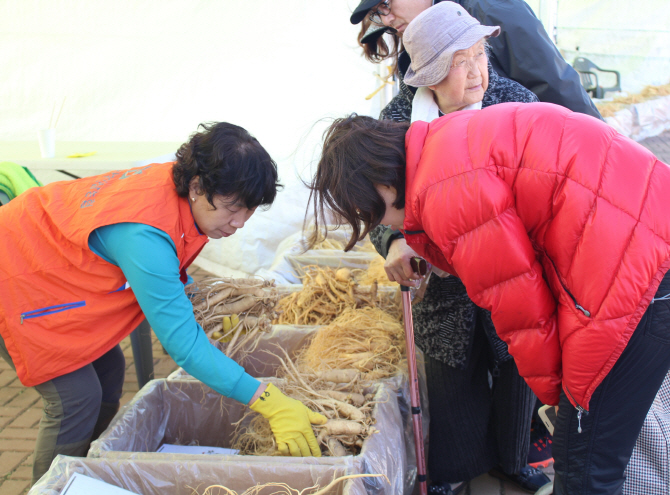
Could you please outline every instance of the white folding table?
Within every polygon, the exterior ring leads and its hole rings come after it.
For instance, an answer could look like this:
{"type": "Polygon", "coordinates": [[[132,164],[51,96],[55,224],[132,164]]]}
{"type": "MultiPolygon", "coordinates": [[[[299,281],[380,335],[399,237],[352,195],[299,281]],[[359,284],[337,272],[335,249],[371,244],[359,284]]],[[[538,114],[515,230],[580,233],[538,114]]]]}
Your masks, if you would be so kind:
{"type": "Polygon", "coordinates": [[[105,171],[132,168],[150,163],[157,163],[170,161],[174,159],[174,154],[182,143],[170,142],[66,142],[56,141],[56,156],[52,158],[42,158],[40,152],[37,140],[33,141],[0,141],[0,161],[10,161],[33,170],[65,170],[72,173],[79,171],[105,171]],[[90,153],[97,152],[93,155],[79,158],[66,158],[70,155],[90,153]]]}

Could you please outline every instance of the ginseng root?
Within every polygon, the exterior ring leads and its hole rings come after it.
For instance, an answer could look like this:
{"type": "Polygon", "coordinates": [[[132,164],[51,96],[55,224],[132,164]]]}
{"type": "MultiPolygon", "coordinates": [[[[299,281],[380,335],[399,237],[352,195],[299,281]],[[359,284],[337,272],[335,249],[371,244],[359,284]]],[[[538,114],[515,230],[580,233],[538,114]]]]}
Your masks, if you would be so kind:
{"type": "Polygon", "coordinates": [[[365,420],[365,414],[356,407],[345,402],[340,401],[335,399],[326,400],[320,400],[314,401],[324,406],[329,407],[327,406],[333,407],[343,416],[347,417],[348,419],[361,422],[365,420]]]}
{"type": "Polygon", "coordinates": [[[337,370],[316,371],[316,376],[322,380],[335,383],[348,383],[360,377],[359,371],[355,369],[343,369],[337,370]]]}
{"type": "Polygon", "coordinates": [[[327,430],[328,435],[333,436],[339,435],[346,436],[366,435],[369,431],[369,427],[356,421],[339,419],[330,419],[322,426],[327,430]]]}
{"type": "Polygon", "coordinates": [[[329,437],[327,439],[326,444],[332,456],[339,457],[347,456],[347,452],[343,445],[335,438],[329,437]]]}
{"type": "Polygon", "coordinates": [[[362,407],[366,401],[365,397],[361,394],[357,393],[350,393],[332,390],[324,390],[319,392],[341,402],[349,402],[357,407],[362,407]]]}
{"type": "Polygon", "coordinates": [[[244,312],[250,309],[257,303],[257,299],[251,295],[246,295],[236,301],[219,305],[216,309],[216,314],[239,314],[244,312]]]}

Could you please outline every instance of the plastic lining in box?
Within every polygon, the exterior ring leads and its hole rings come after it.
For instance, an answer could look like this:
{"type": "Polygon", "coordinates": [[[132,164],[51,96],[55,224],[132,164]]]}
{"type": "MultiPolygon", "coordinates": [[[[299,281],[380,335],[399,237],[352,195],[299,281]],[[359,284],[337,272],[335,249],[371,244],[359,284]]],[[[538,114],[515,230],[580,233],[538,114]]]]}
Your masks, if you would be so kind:
{"type": "Polygon", "coordinates": [[[397,386],[390,382],[380,382],[375,398],[376,403],[373,412],[375,428],[380,431],[367,438],[359,455],[341,457],[301,458],[265,456],[164,454],[155,452],[164,443],[188,444],[192,443],[217,447],[229,447],[234,429],[233,424],[243,416],[247,406],[222,396],[196,380],[153,380],[146,385],[112,422],[106,431],[91,446],[88,457],[134,461],[181,461],[188,459],[207,461],[214,459],[221,463],[236,464],[241,471],[252,465],[285,464],[292,470],[310,471],[314,465],[338,466],[350,473],[371,473],[387,475],[390,483],[377,478],[363,480],[363,484],[375,493],[394,495],[409,490],[414,483],[416,468],[408,462],[405,440],[405,426],[398,401],[397,386]]]}

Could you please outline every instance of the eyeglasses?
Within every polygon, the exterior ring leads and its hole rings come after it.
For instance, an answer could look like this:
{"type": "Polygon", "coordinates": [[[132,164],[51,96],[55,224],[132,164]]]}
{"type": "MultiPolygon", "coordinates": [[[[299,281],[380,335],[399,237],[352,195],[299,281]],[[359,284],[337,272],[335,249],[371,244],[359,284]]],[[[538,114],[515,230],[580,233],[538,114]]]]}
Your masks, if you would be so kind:
{"type": "Polygon", "coordinates": [[[369,12],[369,19],[374,23],[378,24],[382,24],[381,16],[385,16],[390,14],[391,9],[390,4],[390,0],[386,0],[377,5],[377,7],[369,12]]]}
{"type": "Polygon", "coordinates": [[[488,59],[485,46],[484,45],[477,47],[474,55],[472,56],[459,55],[454,57],[451,65],[450,70],[464,70],[473,71],[475,67],[480,67],[478,65],[483,58],[487,61],[488,59]]]}

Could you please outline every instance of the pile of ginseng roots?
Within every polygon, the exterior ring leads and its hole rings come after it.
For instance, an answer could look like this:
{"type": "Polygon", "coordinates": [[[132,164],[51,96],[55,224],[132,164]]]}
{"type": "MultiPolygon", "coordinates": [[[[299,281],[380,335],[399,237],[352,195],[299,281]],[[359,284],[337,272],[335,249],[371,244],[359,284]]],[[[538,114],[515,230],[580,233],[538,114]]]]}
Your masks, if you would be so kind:
{"type": "Polygon", "coordinates": [[[380,255],[371,261],[366,270],[358,269],[353,270],[352,272],[357,283],[364,286],[369,286],[376,284],[379,286],[392,286],[397,287],[398,283],[392,282],[388,279],[384,266],[386,260],[380,255]]]}
{"type": "MultiPolygon", "coordinates": [[[[319,235],[316,243],[312,247],[307,246],[307,241],[303,241],[303,246],[306,250],[308,248],[312,250],[329,250],[344,251],[347,243],[334,238],[334,236],[328,237],[324,237],[323,235],[319,235]]],[[[375,252],[375,248],[367,235],[364,240],[357,242],[352,249],[352,251],[359,252],[375,252]]],[[[310,234],[305,234],[306,238],[310,237],[310,234]]]]}
{"type": "MultiPolygon", "coordinates": [[[[368,307],[360,309],[348,308],[330,324],[317,330],[309,345],[300,352],[294,362],[284,350],[278,348],[275,355],[282,364],[275,385],[287,395],[300,401],[311,409],[328,417],[326,425],[313,427],[323,455],[335,456],[358,455],[367,436],[377,432],[373,425],[375,421],[372,415],[376,401],[384,402],[390,398],[376,395],[380,380],[390,377],[406,369],[404,341],[404,329],[397,319],[378,308],[368,307]]],[[[242,455],[277,455],[277,448],[268,422],[263,417],[249,411],[237,425],[232,444],[242,455]]]]}
{"type": "MultiPolygon", "coordinates": [[[[384,269],[385,259],[381,256],[376,256],[370,263],[367,269],[356,269],[352,270],[354,278],[358,284],[365,286],[369,286],[375,283],[380,286],[384,286],[397,285],[389,280],[384,269]]],[[[321,240],[310,249],[317,250],[331,250],[344,251],[345,247],[345,243],[332,238],[325,238],[321,237],[321,240]]],[[[364,240],[354,245],[353,252],[363,252],[376,253],[375,248],[367,235],[364,240]]]]}
{"type": "MultiPolygon", "coordinates": [[[[245,490],[241,494],[222,485],[213,485],[206,488],[202,495],[259,495],[263,494],[272,495],[326,495],[340,492],[335,490],[336,485],[346,480],[358,478],[373,478],[382,477],[389,481],[385,475],[377,474],[355,474],[337,477],[327,485],[321,488],[318,484],[301,490],[293,488],[286,483],[276,482],[260,484],[245,490]]],[[[197,491],[193,491],[197,495],[197,491]]]]}
{"type": "Polygon", "coordinates": [[[662,85],[656,86],[647,85],[640,93],[629,95],[622,95],[616,96],[610,101],[602,101],[596,102],[596,106],[603,118],[612,116],[617,112],[631,105],[644,102],[656,98],[670,95],[670,83],[662,85]]]}
{"type": "Polygon", "coordinates": [[[299,325],[325,325],[330,323],[347,309],[353,309],[365,307],[374,307],[384,310],[393,317],[400,319],[401,311],[399,301],[399,291],[379,291],[376,279],[368,286],[364,286],[356,282],[353,276],[352,271],[346,268],[335,269],[311,265],[305,268],[305,274],[302,278],[302,287],[300,291],[291,293],[281,298],[276,308],[277,318],[272,322],[276,324],[299,325]]]}
{"type": "Polygon", "coordinates": [[[257,343],[262,333],[270,330],[272,320],[276,317],[275,308],[279,297],[274,281],[253,278],[243,279],[221,278],[210,278],[189,286],[187,290],[193,306],[196,319],[210,338],[227,344],[225,348],[225,354],[232,358],[243,348],[249,353],[257,343]]]}

